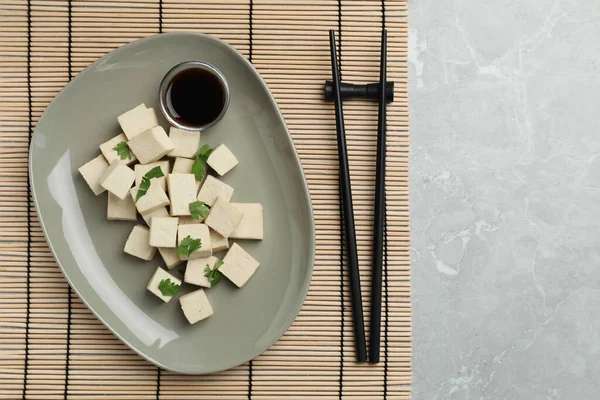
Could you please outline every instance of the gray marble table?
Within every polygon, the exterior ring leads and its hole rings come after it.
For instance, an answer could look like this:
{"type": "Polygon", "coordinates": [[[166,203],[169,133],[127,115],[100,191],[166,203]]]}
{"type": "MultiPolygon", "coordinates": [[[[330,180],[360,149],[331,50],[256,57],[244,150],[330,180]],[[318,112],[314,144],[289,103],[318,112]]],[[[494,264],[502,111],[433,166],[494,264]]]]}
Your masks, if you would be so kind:
{"type": "Polygon", "coordinates": [[[600,399],[600,73],[600,0],[409,0],[410,49],[409,53],[411,138],[411,217],[413,304],[414,308],[413,399],[600,399]]]}

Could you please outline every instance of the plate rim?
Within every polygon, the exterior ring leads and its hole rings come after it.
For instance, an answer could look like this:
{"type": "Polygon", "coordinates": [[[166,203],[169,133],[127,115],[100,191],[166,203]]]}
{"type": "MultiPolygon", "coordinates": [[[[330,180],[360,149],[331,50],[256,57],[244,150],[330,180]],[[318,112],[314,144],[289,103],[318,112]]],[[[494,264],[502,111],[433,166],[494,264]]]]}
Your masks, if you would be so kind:
{"type": "MultiPolygon", "coordinates": [[[[30,192],[38,219],[47,244],[63,276],[82,302],[105,327],[123,343],[133,351],[149,362],[160,368],[174,372],[189,375],[204,375],[231,369],[252,360],[273,346],[289,329],[295,321],[306,299],[313,275],[316,256],[316,238],[314,209],[307,179],[296,147],[282,112],[267,84],[251,62],[234,47],[225,41],[211,35],[197,32],[172,32],[151,35],[127,43],[105,54],[97,59],[80,72],[62,88],[46,107],[35,126],[31,135],[28,154],[28,179],[30,186],[30,192]],[[72,281],[59,258],[52,242],[48,235],[43,216],[40,212],[33,174],[33,151],[35,140],[38,134],[38,127],[49,109],[55,101],[65,94],[71,84],[81,78],[82,73],[100,63],[106,58],[131,46],[146,41],[159,40],[164,37],[178,37],[195,37],[214,42],[229,49],[234,57],[247,66],[268,93],[270,103],[277,111],[277,115],[286,133],[286,138],[294,151],[294,160],[301,174],[308,213],[310,217],[309,246],[309,263],[307,273],[300,289],[302,295],[294,308],[294,316],[282,326],[283,330],[264,346],[258,349],[249,359],[227,364],[225,368],[197,368],[198,364],[188,368],[177,368],[164,364],[135,346],[127,340],[104,319],[97,312],[80,293],[72,281]]],[[[27,265],[28,273],[31,266],[27,265]]]]}

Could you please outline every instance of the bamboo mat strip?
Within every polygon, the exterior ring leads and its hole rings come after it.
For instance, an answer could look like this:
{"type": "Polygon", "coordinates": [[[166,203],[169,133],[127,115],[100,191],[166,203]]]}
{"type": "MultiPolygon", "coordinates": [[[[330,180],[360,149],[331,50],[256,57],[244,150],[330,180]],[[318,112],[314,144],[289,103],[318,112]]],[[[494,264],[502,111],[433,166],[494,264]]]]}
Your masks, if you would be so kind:
{"type": "MultiPolygon", "coordinates": [[[[410,399],[411,359],[411,328],[408,190],[407,0],[368,1],[304,0],[138,0],[116,1],[84,0],[0,0],[0,174],[0,294],[0,399],[94,399],[101,397],[116,399],[305,399],[312,396],[324,399],[410,399]],[[130,41],[159,32],[194,31],[211,34],[228,41],[252,61],[269,85],[287,121],[303,165],[313,200],[317,233],[317,251],[312,285],[297,321],[275,345],[253,361],[234,369],[207,376],[184,376],[157,369],[128,349],[100,324],[67,286],[46,244],[30,197],[27,176],[27,153],[30,135],[46,106],[69,80],[97,58],[130,41]],[[388,75],[396,84],[396,101],[388,106],[387,225],[387,249],[382,320],[382,362],[376,366],[355,364],[348,281],[341,244],[337,157],[333,105],[322,101],[322,84],[330,75],[327,29],[337,29],[343,80],[362,83],[378,80],[380,29],[388,28],[388,75]]],[[[369,320],[370,268],[377,115],[376,102],[356,101],[344,103],[366,324],[369,320]]]]}

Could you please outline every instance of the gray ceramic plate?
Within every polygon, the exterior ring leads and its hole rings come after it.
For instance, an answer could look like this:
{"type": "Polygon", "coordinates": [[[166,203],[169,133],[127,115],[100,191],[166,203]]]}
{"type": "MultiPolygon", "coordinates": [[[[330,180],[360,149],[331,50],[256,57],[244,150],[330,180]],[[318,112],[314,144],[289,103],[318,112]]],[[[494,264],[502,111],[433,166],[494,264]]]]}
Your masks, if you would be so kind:
{"type": "Polygon", "coordinates": [[[101,58],[76,77],[52,102],[37,125],[30,148],[30,176],[35,204],[49,244],[60,267],[71,285],[95,315],[124,342],[148,360],[164,368],[183,373],[207,373],[227,369],[255,357],[272,345],[293,322],[304,300],[311,278],[315,245],[314,223],[308,190],[299,160],[286,125],[273,97],[257,72],[243,56],[222,41],[200,34],[178,33],[150,37],[124,46],[101,58]],[[223,72],[231,88],[231,103],[224,120],[202,134],[202,142],[216,145],[223,142],[237,155],[240,164],[223,179],[235,188],[233,200],[243,202],[261,202],[264,208],[265,237],[262,242],[240,242],[262,265],[243,289],[237,289],[226,280],[207,292],[216,314],[195,325],[188,325],[176,298],[166,305],[144,289],[154,270],[163,261],[158,254],[153,261],[147,262],[123,254],[123,246],[134,223],[106,220],[107,195],[94,196],[77,171],[78,167],[99,154],[99,144],[120,133],[116,116],[142,102],[158,111],[157,92],[162,76],[174,65],[187,60],[201,60],[213,64],[223,72]]]}

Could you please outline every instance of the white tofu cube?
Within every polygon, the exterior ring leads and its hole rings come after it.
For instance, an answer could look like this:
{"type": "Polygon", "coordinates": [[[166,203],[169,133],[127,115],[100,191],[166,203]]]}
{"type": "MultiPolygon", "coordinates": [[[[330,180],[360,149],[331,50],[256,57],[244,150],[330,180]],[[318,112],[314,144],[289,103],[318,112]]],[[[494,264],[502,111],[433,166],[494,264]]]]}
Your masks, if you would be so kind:
{"type": "Polygon", "coordinates": [[[175,147],[168,155],[171,157],[177,157],[194,158],[195,155],[199,147],[200,141],[200,132],[185,131],[174,127],[170,127],[169,136],[175,147]]]}
{"type": "Polygon", "coordinates": [[[174,248],[160,248],[159,246],[158,250],[165,263],[166,267],[170,270],[174,268],[178,265],[182,263],[182,260],[180,260],[179,256],[174,248]]]}
{"type": "Polygon", "coordinates": [[[137,221],[137,212],[135,204],[131,196],[126,196],[124,200],[122,200],[117,197],[109,192],[108,195],[107,218],[109,220],[137,221]]]}
{"type": "Polygon", "coordinates": [[[225,250],[229,248],[229,240],[216,232],[214,230],[210,229],[211,242],[212,248],[213,253],[225,250]]]}
{"type": "Polygon", "coordinates": [[[109,166],[105,159],[102,155],[100,155],[88,162],[78,169],[80,173],[83,177],[86,182],[95,195],[98,195],[104,192],[106,189],[101,186],[99,182],[100,178],[109,166]]]}
{"type": "Polygon", "coordinates": [[[237,165],[238,161],[232,152],[223,144],[221,144],[211,153],[207,160],[207,164],[213,169],[221,176],[223,176],[237,165]]]}
{"type": "Polygon", "coordinates": [[[206,225],[207,225],[222,236],[228,238],[243,218],[243,213],[227,201],[219,197],[211,209],[209,214],[205,221],[206,225]]]}
{"type": "Polygon", "coordinates": [[[263,240],[263,209],[261,203],[231,203],[232,205],[243,213],[243,217],[239,224],[233,231],[229,237],[232,239],[246,239],[263,240]]]}
{"type": "Polygon", "coordinates": [[[135,180],[135,172],[125,164],[117,160],[113,160],[109,166],[104,172],[100,178],[99,182],[101,186],[122,200],[127,196],[135,180]]]}
{"type": "Polygon", "coordinates": [[[208,266],[211,270],[214,269],[215,264],[219,259],[211,255],[210,257],[193,260],[188,260],[186,267],[184,279],[184,282],[191,284],[208,288],[213,287],[205,275],[205,268],[208,266]]]}
{"type": "Polygon", "coordinates": [[[153,217],[151,221],[150,230],[150,238],[149,240],[150,246],[165,248],[176,248],[177,236],[178,219],[171,217],[153,217]]]}
{"type": "Polygon", "coordinates": [[[170,171],[169,161],[159,161],[154,163],[144,164],[136,164],[134,167],[136,177],[135,180],[135,185],[139,186],[145,174],[155,167],[159,166],[164,175],[164,177],[152,178],[152,184],[157,183],[161,186],[164,191],[168,190],[167,189],[166,182],[166,177],[170,171]]]}
{"type": "Polygon", "coordinates": [[[158,123],[155,112],[152,108],[147,108],[143,103],[138,106],[117,117],[119,123],[124,133],[129,140],[146,130],[154,127],[158,125],[158,123]]]}
{"type": "Polygon", "coordinates": [[[160,288],[161,282],[169,280],[170,282],[175,284],[181,287],[181,280],[175,277],[168,272],[163,269],[158,267],[149,282],[146,289],[154,294],[166,303],[170,301],[173,296],[163,294],[160,288]]]}
{"type": "Polygon", "coordinates": [[[188,320],[190,324],[194,324],[211,316],[214,312],[210,303],[203,289],[200,289],[180,297],[180,304],[184,314],[188,320]]]}
{"type": "Polygon", "coordinates": [[[236,243],[233,243],[230,249],[225,256],[223,260],[223,264],[219,269],[224,275],[238,287],[243,287],[260,266],[259,262],[253,258],[236,243]]]}
{"type": "Polygon", "coordinates": [[[157,126],[144,131],[133,138],[127,143],[142,165],[157,161],[168,153],[175,147],[161,126],[157,126]]]}
{"type": "Polygon", "coordinates": [[[119,160],[124,163],[129,164],[133,163],[137,160],[136,156],[131,151],[129,152],[130,158],[123,159],[119,157],[118,152],[114,148],[122,142],[128,143],[127,137],[122,133],[115,137],[105,142],[100,145],[100,149],[106,160],[110,163],[115,159],[119,160]]]}
{"type": "Polygon", "coordinates": [[[170,205],[169,200],[167,195],[163,189],[157,184],[153,184],[152,181],[155,179],[151,179],[151,184],[146,194],[139,198],[139,200],[135,201],[137,196],[138,188],[137,186],[130,190],[131,195],[134,200],[137,209],[139,213],[143,215],[149,213],[158,209],[170,205]]]}
{"type": "Polygon", "coordinates": [[[176,157],[174,163],[174,167],[173,165],[172,173],[192,174],[192,167],[195,161],[194,159],[190,159],[181,157],[176,157]]]}
{"type": "Polygon", "coordinates": [[[197,224],[181,225],[178,226],[178,246],[180,245],[183,239],[189,236],[193,239],[201,239],[201,247],[195,251],[189,256],[180,254],[179,257],[183,260],[191,260],[210,257],[212,254],[212,248],[208,226],[204,224],[197,224]]]}
{"type": "Polygon", "coordinates": [[[169,174],[167,177],[167,183],[171,205],[170,210],[171,215],[176,216],[180,216],[191,215],[189,204],[196,201],[196,182],[194,174],[169,174]]]}
{"type": "Polygon", "coordinates": [[[144,220],[148,226],[150,226],[152,217],[170,217],[170,215],[166,207],[161,207],[149,212],[142,214],[141,214],[144,220]]]}
{"type": "Polygon", "coordinates": [[[147,261],[152,260],[156,252],[156,248],[149,245],[149,229],[142,225],[136,225],[133,229],[129,236],[125,245],[124,251],[131,255],[147,261]]]}
{"type": "Polygon", "coordinates": [[[198,201],[202,201],[209,206],[212,207],[218,198],[220,197],[229,202],[230,201],[234,191],[234,189],[220,180],[210,175],[205,177],[205,181],[199,191],[197,198],[198,201]]]}

